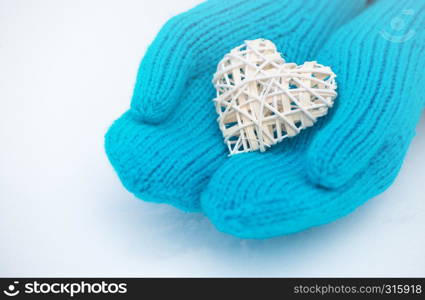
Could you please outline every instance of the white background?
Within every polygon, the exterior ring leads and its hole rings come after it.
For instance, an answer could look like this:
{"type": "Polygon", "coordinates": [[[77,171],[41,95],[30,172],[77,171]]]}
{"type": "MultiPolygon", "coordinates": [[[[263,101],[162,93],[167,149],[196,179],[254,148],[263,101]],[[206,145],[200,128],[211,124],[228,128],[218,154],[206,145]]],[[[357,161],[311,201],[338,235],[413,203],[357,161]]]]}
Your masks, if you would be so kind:
{"type": "Polygon", "coordinates": [[[103,136],[110,124],[128,107],[139,62],[147,46],[165,21],[170,17],[196,4],[200,0],[108,1],[33,1],[0,0],[0,265],[0,276],[386,276],[425,276],[425,117],[421,124],[397,182],[382,195],[364,205],[353,214],[334,223],[294,235],[263,241],[242,240],[220,233],[201,214],[186,214],[165,205],[156,205],[139,201],[124,190],[108,162],[103,149],[103,136]]]}

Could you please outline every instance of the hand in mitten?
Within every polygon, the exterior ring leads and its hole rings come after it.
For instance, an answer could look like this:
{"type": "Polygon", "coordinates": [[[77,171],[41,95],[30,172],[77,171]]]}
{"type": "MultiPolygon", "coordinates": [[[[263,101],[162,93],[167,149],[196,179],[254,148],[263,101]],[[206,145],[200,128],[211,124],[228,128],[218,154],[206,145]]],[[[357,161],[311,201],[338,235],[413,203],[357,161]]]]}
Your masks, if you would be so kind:
{"type": "Polygon", "coordinates": [[[303,131],[300,135],[274,146],[264,153],[256,152],[234,155],[219,168],[202,194],[202,207],[215,225],[222,231],[245,238],[265,238],[299,231],[314,226],[330,222],[351,212],[364,202],[382,192],[391,185],[400,168],[425,104],[425,91],[423,87],[425,76],[425,32],[425,2],[412,0],[379,0],[366,9],[363,13],[337,31],[315,57],[319,63],[330,66],[337,75],[339,97],[329,115],[321,119],[314,127],[303,131]]]}

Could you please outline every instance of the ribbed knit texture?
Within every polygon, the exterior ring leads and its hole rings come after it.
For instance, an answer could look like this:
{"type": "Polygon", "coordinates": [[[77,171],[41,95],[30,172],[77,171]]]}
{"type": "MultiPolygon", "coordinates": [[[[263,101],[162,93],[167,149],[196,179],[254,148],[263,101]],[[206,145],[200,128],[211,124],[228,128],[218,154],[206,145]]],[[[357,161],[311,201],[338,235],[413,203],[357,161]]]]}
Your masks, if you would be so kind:
{"type": "Polygon", "coordinates": [[[191,78],[207,74],[211,77],[215,70],[218,62],[230,49],[239,45],[246,39],[266,38],[275,42],[279,48],[285,51],[285,56],[293,61],[301,63],[310,58],[334,29],[359,11],[366,0],[347,1],[343,0],[308,1],[270,0],[210,0],[185,13],[173,18],[166,24],[148,50],[141,64],[132,102],[132,108],[138,113],[141,120],[151,123],[160,123],[167,117],[181,98],[191,78]]]}
{"type": "Polygon", "coordinates": [[[228,160],[227,151],[216,121],[217,116],[212,102],[215,92],[211,80],[220,59],[231,49],[249,39],[265,38],[273,41],[288,61],[300,63],[312,59],[328,37],[341,25],[359,13],[367,0],[323,0],[319,1],[269,0],[210,0],[187,12],[172,19],[166,24],[148,50],[141,64],[131,105],[131,109],[113,124],[106,136],[105,144],[107,155],[126,188],[143,200],[168,203],[189,212],[201,210],[200,195],[214,172],[228,160]]]}
{"type": "Polygon", "coordinates": [[[280,144],[265,153],[250,153],[231,157],[214,175],[202,195],[202,206],[205,212],[220,230],[240,237],[251,238],[264,238],[301,231],[312,226],[328,223],[351,212],[367,200],[383,192],[395,179],[412,138],[425,102],[424,82],[425,76],[425,1],[409,0],[379,0],[359,16],[336,32],[316,57],[320,63],[331,66],[338,76],[339,94],[331,114],[319,121],[317,125],[291,140],[280,144]],[[390,23],[407,9],[413,10],[413,16],[404,15],[405,25],[393,31],[390,23]],[[414,33],[412,38],[402,43],[395,43],[396,39],[384,38],[383,32],[389,32],[394,38],[410,33],[414,33]]]}
{"type": "Polygon", "coordinates": [[[306,169],[313,182],[330,188],[336,188],[345,184],[358,172],[366,167],[371,159],[388,140],[394,140],[394,135],[408,132],[415,127],[423,109],[425,69],[425,0],[383,0],[370,7],[365,14],[337,33],[327,44],[317,58],[321,63],[331,65],[339,78],[339,99],[333,120],[322,130],[314,136],[314,142],[310,147],[306,169]],[[405,23],[398,31],[390,27],[398,17],[405,23]],[[400,43],[398,37],[411,36],[409,40],[400,43]],[[413,15],[403,15],[403,10],[412,10],[413,15]],[[392,40],[384,38],[383,32],[387,32],[392,40]]]}

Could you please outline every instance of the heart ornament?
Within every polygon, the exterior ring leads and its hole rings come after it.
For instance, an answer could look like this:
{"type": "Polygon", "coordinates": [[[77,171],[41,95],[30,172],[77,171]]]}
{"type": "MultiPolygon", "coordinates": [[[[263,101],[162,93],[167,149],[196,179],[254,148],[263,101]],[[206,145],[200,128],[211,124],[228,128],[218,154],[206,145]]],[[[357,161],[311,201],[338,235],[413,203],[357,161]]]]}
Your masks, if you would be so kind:
{"type": "Polygon", "coordinates": [[[286,138],[296,136],[301,130],[313,126],[317,119],[327,114],[329,108],[333,106],[335,98],[337,97],[335,75],[330,67],[321,65],[316,62],[306,62],[299,66],[294,63],[286,63],[271,40],[259,39],[251,41],[247,41],[242,45],[234,49],[223,58],[219,64],[213,80],[217,95],[214,101],[217,109],[219,127],[223,134],[224,140],[229,149],[230,155],[258,150],[263,151],[286,138]]]}

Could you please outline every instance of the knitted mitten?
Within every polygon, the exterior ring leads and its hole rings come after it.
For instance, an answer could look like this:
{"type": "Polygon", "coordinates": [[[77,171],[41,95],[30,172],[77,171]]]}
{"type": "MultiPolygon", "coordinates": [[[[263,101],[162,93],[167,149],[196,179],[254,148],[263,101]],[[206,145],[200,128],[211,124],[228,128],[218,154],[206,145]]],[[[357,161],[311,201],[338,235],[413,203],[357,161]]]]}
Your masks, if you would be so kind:
{"type": "Polygon", "coordinates": [[[214,105],[215,91],[211,81],[218,63],[229,50],[241,44],[248,39],[266,38],[272,40],[284,54],[287,61],[302,62],[312,59],[325,40],[335,29],[355,15],[364,7],[366,0],[324,0],[320,1],[268,0],[213,0],[205,2],[191,10],[172,19],[166,24],[148,50],[140,66],[130,110],[113,124],[106,136],[105,145],[107,154],[125,187],[143,200],[168,203],[187,211],[200,211],[200,194],[214,171],[227,160],[227,150],[217,125],[214,105]]]}
{"type": "Polygon", "coordinates": [[[202,205],[205,212],[220,230],[242,237],[251,238],[262,238],[300,231],[309,227],[330,222],[353,211],[356,207],[385,190],[395,179],[412,138],[425,103],[425,92],[423,88],[425,63],[425,34],[423,30],[425,23],[425,2],[413,0],[379,0],[359,16],[336,32],[321,51],[317,58],[320,63],[331,66],[338,76],[339,94],[331,114],[318,122],[317,126],[309,129],[291,140],[286,140],[264,153],[250,153],[233,156],[215,173],[202,196],[202,205]]]}

